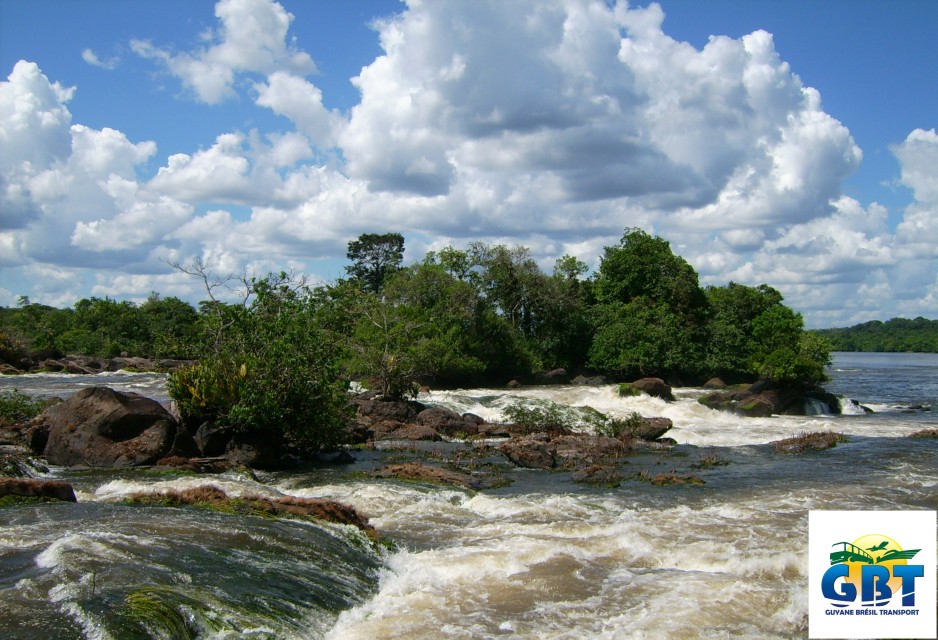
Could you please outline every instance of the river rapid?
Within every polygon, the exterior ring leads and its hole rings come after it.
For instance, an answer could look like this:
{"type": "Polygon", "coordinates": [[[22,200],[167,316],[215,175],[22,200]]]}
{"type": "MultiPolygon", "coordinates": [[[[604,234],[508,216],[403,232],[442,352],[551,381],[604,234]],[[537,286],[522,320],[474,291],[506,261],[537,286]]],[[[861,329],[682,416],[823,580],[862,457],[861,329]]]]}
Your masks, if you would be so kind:
{"type": "MultiPolygon", "coordinates": [[[[0,508],[0,637],[9,638],[442,638],[803,638],[807,636],[807,526],[809,510],[938,509],[938,439],[906,439],[909,433],[938,426],[938,417],[930,409],[938,400],[938,355],[836,354],[828,390],[845,397],[843,416],[743,418],[710,410],[697,402],[701,389],[677,389],[673,404],[646,397],[619,398],[614,387],[530,387],[512,391],[484,389],[428,393],[417,399],[498,420],[504,407],[518,397],[545,400],[626,416],[633,411],[672,419],[677,446],[666,456],[642,453],[629,463],[663,472],[716,458],[721,465],[696,469],[703,486],[660,487],[627,478],[616,488],[575,484],[566,472],[510,470],[507,485],[478,492],[368,477],[367,471],[403,455],[390,444],[382,450],[353,452],[357,462],[347,466],[319,465],[289,472],[200,476],[148,471],[84,471],[50,468],[48,475],[74,483],[79,504],[17,505],[0,508]],[[340,526],[238,516],[194,509],[125,505],[121,500],[131,493],[214,485],[235,496],[251,493],[333,498],[353,505],[368,516],[390,545],[374,546],[354,530],[340,526]],[[767,443],[804,432],[826,430],[845,433],[849,440],[828,451],[797,456],[778,456],[767,443]]],[[[31,394],[66,395],[85,384],[105,384],[166,400],[164,379],[148,373],[104,376],[31,376],[0,380],[31,394]]]]}

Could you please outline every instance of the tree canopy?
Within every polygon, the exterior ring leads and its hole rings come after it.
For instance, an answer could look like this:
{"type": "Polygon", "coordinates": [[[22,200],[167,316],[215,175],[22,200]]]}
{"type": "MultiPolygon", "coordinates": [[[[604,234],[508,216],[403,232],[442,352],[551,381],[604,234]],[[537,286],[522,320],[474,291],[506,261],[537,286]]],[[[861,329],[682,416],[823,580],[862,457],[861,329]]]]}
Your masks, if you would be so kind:
{"type": "Polygon", "coordinates": [[[348,242],[347,258],[353,263],[345,268],[349,276],[360,281],[364,289],[376,293],[380,292],[387,277],[399,269],[403,260],[404,246],[404,237],[398,233],[389,233],[381,234],[367,233],[361,235],[355,240],[348,242]]]}

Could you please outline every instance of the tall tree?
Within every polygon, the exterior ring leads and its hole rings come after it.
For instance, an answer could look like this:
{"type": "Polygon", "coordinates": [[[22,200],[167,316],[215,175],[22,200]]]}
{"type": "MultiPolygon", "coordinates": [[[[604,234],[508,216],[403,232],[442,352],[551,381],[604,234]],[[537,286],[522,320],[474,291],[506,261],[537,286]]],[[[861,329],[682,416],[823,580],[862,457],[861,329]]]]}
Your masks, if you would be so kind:
{"type": "Polygon", "coordinates": [[[665,375],[698,374],[702,368],[708,306],[706,297],[699,286],[697,273],[689,263],[673,253],[667,240],[649,235],[641,229],[627,229],[618,246],[606,247],[594,284],[594,291],[597,303],[593,308],[593,318],[596,331],[590,353],[590,364],[599,369],[626,375],[665,375]]]}
{"type": "Polygon", "coordinates": [[[360,235],[356,240],[348,242],[347,258],[353,263],[346,267],[346,272],[353,278],[361,282],[364,290],[379,294],[388,276],[399,270],[403,259],[404,247],[404,237],[398,233],[389,233],[381,234],[368,233],[360,235]]]}

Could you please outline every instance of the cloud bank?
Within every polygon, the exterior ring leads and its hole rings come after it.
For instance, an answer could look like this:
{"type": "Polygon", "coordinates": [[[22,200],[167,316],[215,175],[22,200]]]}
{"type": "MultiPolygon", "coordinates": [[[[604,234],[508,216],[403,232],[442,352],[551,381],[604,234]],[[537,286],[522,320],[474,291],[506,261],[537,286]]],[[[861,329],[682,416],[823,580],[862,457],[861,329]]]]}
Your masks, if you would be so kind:
{"type": "Polygon", "coordinates": [[[199,102],[220,106],[234,98],[284,117],[282,130],[219,131],[211,147],[160,157],[154,141],[132,141],[119,131],[74,124],[67,106],[76,88],[62,87],[32,62],[20,61],[0,88],[0,262],[6,274],[0,305],[22,293],[51,304],[69,304],[83,295],[144,296],[150,291],[199,297],[191,284],[163,262],[199,256],[222,271],[292,267],[337,278],[347,241],[366,231],[401,231],[408,239],[410,259],[429,249],[476,240],[525,244],[547,265],[566,252],[595,265],[603,246],[617,242],[625,227],[638,226],[664,237],[695,266],[705,283],[770,283],[814,326],[832,326],[897,315],[938,317],[938,227],[933,222],[938,203],[938,134],[916,129],[892,149],[915,201],[889,225],[890,212],[877,203],[861,203],[842,194],[842,182],[863,160],[848,128],[824,111],[819,90],[806,86],[776,51],[771,34],[760,30],[737,39],[714,35],[701,50],[667,36],[662,8],[583,0],[532,0],[437,3],[410,0],[405,10],[373,25],[384,52],[352,79],[362,98],[347,114],[331,108],[315,80],[316,63],[288,35],[293,16],[272,0],[221,0],[216,7],[217,26],[198,50],[180,51],[142,39],[131,42],[132,51],[174,77],[199,102]],[[155,160],[161,167],[147,175],[145,165],[155,160]]]}

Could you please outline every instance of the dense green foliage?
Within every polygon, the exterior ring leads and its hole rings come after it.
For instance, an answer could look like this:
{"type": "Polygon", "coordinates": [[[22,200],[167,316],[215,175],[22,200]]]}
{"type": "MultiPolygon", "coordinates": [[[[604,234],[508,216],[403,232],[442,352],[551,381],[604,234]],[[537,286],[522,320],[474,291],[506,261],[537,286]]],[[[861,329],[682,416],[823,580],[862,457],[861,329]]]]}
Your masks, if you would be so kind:
{"type": "MultiPolygon", "coordinates": [[[[345,419],[347,385],[358,380],[388,396],[403,397],[416,392],[418,383],[438,386],[499,384],[559,368],[574,372],[594,372],[627,379],[654,374],[675,383],[699,383],[716,375],[733,382],[763,376],[789,385],[810,385],[822,381],[831,346],[821,334],[804,331],[802,316],[784,305],[781,294],[767,285],[700,287],[696,271],[663,240],[638,229],[627,229],[618,245],[606,248],[597,273],[586,279],[587,266],[570,255],[558,259],[551,274],[545,274],[526,247],[472,243],[464,250],[448,247],[404,268],[402,235],[368,233],[349,243],[349,278],[313,289],[283,273],[260,279],[215,278],[200,261],[179,269],[202,280],[209,299],[196,310],[180,300],[153,295],[142,305],[95,298],[78,301],[72,309],[60,310],[23,301],[18,309],[0,309],[0,357],[42,350],[100,355],[162,355],[198,359],[198,363],[175,372],[170,379],[170,391],[188,422],[214,421],[247,433],[276,435],[305,447],[320,448],[333,443],[345,419]],[[213,294],[233,282],[243,285],[238,304],[223,303],[213,294]]],[[[622,425],[602,424],[596,430],[613,433],[622,425]]],[[[541,424],[552,416],[534,415],[541,424]]]]}
{"type": "Polygon", "coordinates": [[[172,358],[192,358],[198,314],[191,305],[175,297],[162,297],[154,293],[141,306],[127,301],[118,302],[109,298],[91,298],[79,300],[71,309],[60,309],[33,303],[23,297],[19,308],[0,308],[0,360],[15,362],[30,352],[44,352],[50,354],[77,354],[112,357],[125,352],[135,355],[172,358]]]}
{"type": "Polygon", "coordinates": [[[302,283],[294,283],[283,272],[251,283],[252,301],[241,305],[212,304],[204,318],[198,363],[175,371],[169,378],[169,391],[187,422],[196,425],[204,421],[211,421],[232,427],[243,433],[284,439],[297,448],[315,450],[336,444],[347,419],[347,386],[339,372],[339,350],[319,324],[313,293],[302,283]]]}
{"type": "Polygon", "coordinates": [[[883,352],[915,352],[938,353],[938,320],[929,320],[921,317],[910,320],[903,318],[894,318],[885,322],[873,321],[860,324],[851,327],[820,330],[816,332],[831,342],[834,351],[883,352]]]}

